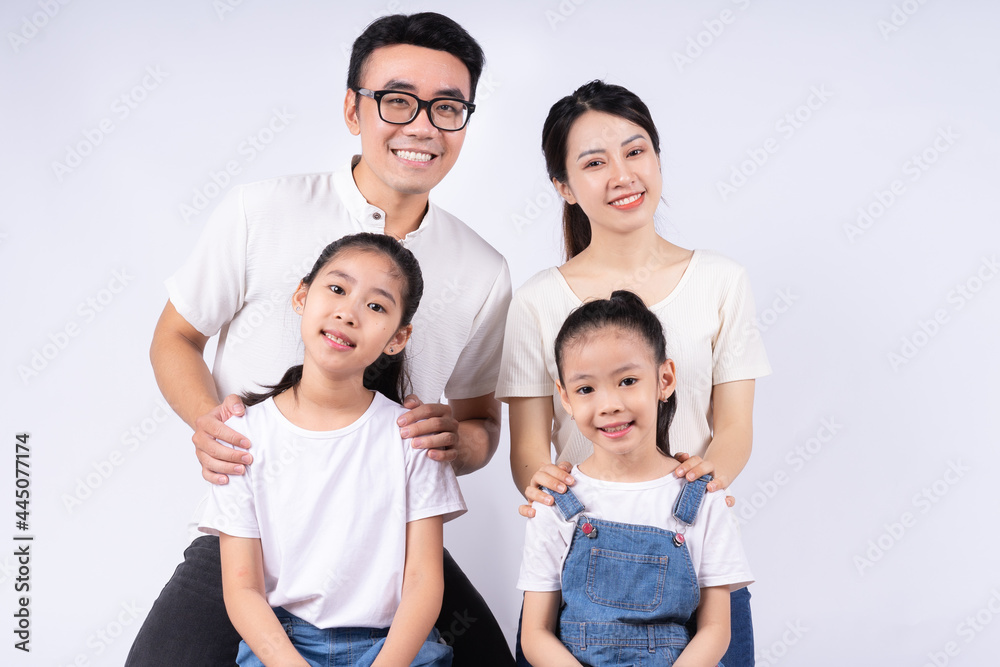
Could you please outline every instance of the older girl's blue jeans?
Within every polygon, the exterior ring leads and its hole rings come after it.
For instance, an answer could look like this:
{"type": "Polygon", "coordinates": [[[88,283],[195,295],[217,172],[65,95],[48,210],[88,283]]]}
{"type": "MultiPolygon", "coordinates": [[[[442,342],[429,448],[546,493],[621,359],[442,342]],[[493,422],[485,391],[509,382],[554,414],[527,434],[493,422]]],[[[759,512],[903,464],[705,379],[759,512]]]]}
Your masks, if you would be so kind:
{"type": "MultiPolygon", "coordinates": [[[[357,628],[320,629],[278,607],[274,611],[290,640],[302,657],[313,667],[369,667],[375,660],[385,641],[389,629],[357,628]]],[[[450,667],[452,663],[453,649],[439,642],[440,634],[434,629],[412,663],[410,667],[450,667]]],[[[263,663],[250,649],[246,642],[241,642],[237,659],[238,667],[263,667],[263,663]]]]}

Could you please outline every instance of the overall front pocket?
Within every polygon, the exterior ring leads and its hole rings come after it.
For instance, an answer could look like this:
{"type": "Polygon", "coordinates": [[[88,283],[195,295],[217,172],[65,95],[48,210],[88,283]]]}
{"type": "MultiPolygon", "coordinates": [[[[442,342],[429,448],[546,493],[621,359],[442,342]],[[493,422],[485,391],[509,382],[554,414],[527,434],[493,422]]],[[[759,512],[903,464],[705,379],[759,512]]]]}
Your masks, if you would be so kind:
{"type": "Polygon", "coordinates": [[[620,609],[636,611],[652,611],[660,605],[667,570],[668,556],[639,554],[593,548],[590,552],[587,577],[587,596],[594,603],[620,609]]]}

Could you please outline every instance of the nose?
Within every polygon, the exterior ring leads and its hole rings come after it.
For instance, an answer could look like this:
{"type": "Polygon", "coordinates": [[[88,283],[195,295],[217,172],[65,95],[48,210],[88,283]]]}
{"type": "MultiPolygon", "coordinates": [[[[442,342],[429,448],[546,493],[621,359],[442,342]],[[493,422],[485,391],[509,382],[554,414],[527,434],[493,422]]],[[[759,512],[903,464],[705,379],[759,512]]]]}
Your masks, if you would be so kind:
{"type": "Polygon", "coordinates": [[[634,175],[630,165],[625,161],[621,159],[617,159],[612,161],[610,165],[611,169],[610,176],[612,184],[617,187],[626,186],[630,184],[634,181],[634,175]]]}
{"type": "Polygon", "coordinates": [[[616,391],[603,392],[601,404],[601,415],[612,415],[620,412],[624,410],[624,405],[616,391]]]}
{"type": "Polygon", "coordinates": [[[357,313],[358,304],[352,299],[347,298],[338,300],[337,308],[334,314],[334,318],[350,326],[355,326],[358,320],[357,313]]]}
{"type": "Polygon", "coordinates": [[[424,137],[432,135],[440,131],[430,122],[430,107],[427,105],[422,105],[416,116],[412,121],[403,127],[406,134],[413,136],[424,137]]]}

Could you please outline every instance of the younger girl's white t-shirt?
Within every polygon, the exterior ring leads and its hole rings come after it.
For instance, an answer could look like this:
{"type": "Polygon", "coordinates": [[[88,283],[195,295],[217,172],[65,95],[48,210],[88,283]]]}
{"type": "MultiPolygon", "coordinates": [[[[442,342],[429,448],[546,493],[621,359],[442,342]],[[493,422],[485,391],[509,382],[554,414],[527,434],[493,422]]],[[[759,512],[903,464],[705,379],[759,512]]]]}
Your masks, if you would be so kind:
{"type": "Polygon", "coordinates": [[[242,476],[231,475],[229,485],[213,486],[199,527],[204,533],[261,539],[267,603],[273,607],[278,606],[320,628],[349,627],[388,628],[401,599],[407,522],[443,514],[445,522],[465,512],[466,507],[451,464],[435,461],[400,437],[396,420],[407,410],[377,392],[365,413],[348,427],[326,432],[308,431],[289,422],[271,399],[248,408],[244,417],[232,417],[227,424],[253,442],[254,461],[242,476]]]}
{"type": "MultiPolygon", "coordinates": [[[[736,516],[726,504],[724,492],[706,493],[695,522],[688,526],[673,517],[673,505],[686,482],[672,474],[657,479],[634,483],[610,482],[589,477],[574,466],[571,473],[577,482],[570,489],[583,505],[586,517],[623,523],[652,526],[666,530],[683,532],[697,578],[699,587],[728,586],[734,591],[749,585],[753,579],[740,538],[736,516]]],[[[548,592],[561,590],[562,568],[569,551],[578,517],[566,521],[556,507],[532,502],[537,514],[526,523],[525,543],[517,588],[526,591],[548,592]]]]}

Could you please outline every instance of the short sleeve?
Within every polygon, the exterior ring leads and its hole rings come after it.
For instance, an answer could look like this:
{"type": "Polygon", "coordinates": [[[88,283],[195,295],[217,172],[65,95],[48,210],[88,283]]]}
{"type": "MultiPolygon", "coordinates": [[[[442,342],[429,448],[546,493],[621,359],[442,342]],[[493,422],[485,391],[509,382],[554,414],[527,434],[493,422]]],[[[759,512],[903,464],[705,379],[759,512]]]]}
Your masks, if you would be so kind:
{"type": "Polygon", "coordinates": [[[178,271],[165,282],[171,303],[180,315],[206,337],[214,335],[242,308],[246,290],[247,223],[243,202],[243,187],[237,187],[230,191],[209,217],[205,228],[192,253],[178,271]]]}
{"type": "Polygon", "coordinates": [[[698,520],[706,522],[700,561],[696,568],[698,573],[699,587],[729,586],[731,592],[747,586],[754,581],[745,553],[735,512],[725,504],[725,493],[707,493],[698,520]]]}
{"type": "Polygon", "coordinates": [[[405,449],[406,481],[406,522],[442,515],[445,523],[465,513],[467,509],[457,479],[450,463],[437,461],[428,457],[426,449],[412,449],[412,439],[405,439],[402,445],[405,449]]]}
{"type": "Polygon", "coordinates": [[[545,346],[539,314],[521,289],[512,299],[507,317],[499,379],[496,389],[496,397],[501,400],[513,397],[544,397],[551,396],[555,388],[555,381],[549,373],[545,356],[545,346]]]}
{"type": "Polygon", "coordinates": [[[474,398],[492,393],[495,389],[499,371],[505,323],[511,298],[511,287],[509,270],[506,261],[501,258],[501,265],[485,303],[473,321],[472,332],[468,342],[458,357],[454,370],[445,387],[444,394],[449,399],[474,398]]]}
{"type": "MultiPolygon", "coordinates": [[[[247,466],[243,475],[230,475],[228,484],[222,485],[212,485],[199,526],[200,531],[213,535],[221,533],[237,537],[260,538],[259,525],[256,518],[255,503],[253,491],[253,465],[247,466]]],[[[248,436],[244,417],[234,417],[226,422],[227,426],[246,436],[248,436]]]]}
{"type": "Polygon", "coordinates": [[[755,305],[746,270],[742,266],[724,295],[720,315],[721,320],[719,333],[713,345],[713,384],[752,379],[770,374],[771,370],[756,321],[755,305]]]}
{"type": "Polygon", "coordinates": [[[528,519],[525,531],[525,540],[517,588],[524,591],[547,592],[561,590],[561,575],[563,563],[569,549],[575,525],[574,521],[566,521],[561,518],[553,507],[536,503],[531,503],[536,512],[535,517],[528,519]]]}

